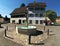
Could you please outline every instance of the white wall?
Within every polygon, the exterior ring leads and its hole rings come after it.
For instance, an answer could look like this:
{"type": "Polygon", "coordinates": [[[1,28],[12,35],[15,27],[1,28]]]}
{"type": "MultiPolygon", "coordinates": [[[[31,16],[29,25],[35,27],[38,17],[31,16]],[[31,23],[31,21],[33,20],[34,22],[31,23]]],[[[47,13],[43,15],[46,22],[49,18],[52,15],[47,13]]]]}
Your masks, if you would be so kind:
{"type": "Polygon", "coordinates": [[[19,23],[19,20],[26,20],[26,18],[10,18],[10,23],[12,23],[12,20],[15,20],[15,23],[19,23]]]}
{"type": "MultiPolygon", "coordinates": [[[[39,21],[38,24],[40,24],[40,19],[41,20],[45,20],[45,17],[29,17],[28,21],[29,20],[32,20],[32,24],[35,25],[36,25],[35,22],[35,20],[38,20],[39,21]]],[[[19,19],[20,20],[26,20],[26,18],[10,18],[10,23],[12,23],[12,20],[15,20],[15,23],[19,23],[19,19]]],[[[24,23],[22,21],[20,22],[24,23]]]]}
{"type": "Polygon", "coordinates": [[[29,17],[29,20],[32,20],[32,24],[35,25],[36,25],[35,22],[35,20],[38,20],[38,22],[39,20],[38,25],[40,24],[40,20],[45,20],[45,17],[29,17]]]}

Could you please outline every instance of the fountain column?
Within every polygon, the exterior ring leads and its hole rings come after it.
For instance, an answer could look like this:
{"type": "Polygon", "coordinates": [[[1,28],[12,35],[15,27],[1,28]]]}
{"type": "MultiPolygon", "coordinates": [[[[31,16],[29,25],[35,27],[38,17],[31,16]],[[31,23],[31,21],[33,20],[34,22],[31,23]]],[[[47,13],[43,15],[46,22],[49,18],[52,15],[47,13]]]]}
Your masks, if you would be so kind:
{"type": "Polygon", "coordinates": [[[26,19],[26,23],[27,21],[26,25],[28,28],[28,14],[27,12],[26,19]]]}

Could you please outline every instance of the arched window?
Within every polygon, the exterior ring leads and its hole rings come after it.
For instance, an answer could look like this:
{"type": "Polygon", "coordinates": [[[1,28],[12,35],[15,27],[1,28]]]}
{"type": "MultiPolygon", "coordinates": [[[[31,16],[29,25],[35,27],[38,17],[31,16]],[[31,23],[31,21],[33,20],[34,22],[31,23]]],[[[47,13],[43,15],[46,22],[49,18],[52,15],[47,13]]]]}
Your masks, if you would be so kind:
{"type": "Polygon", "coordinates": [[[35,23],[38,24],[38,20],[35,20],[35,23]]]}
{"type": "Polygon", "coordinates": [[[15,23],[15,20],[12,20],[12,23],[15,23]]]}
{"type": "Polygon", "coordinates": [[[29,20],[29,24],[32,24],[32,20],[29,20]]]}

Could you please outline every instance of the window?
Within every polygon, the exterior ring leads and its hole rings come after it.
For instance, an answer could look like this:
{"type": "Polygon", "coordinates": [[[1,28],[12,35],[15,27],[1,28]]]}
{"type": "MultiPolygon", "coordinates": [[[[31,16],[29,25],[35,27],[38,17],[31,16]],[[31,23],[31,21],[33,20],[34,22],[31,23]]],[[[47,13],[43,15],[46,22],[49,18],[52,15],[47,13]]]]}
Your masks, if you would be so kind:
{"type": "Polygon", "coordinates": [[[38,24],[38,20],[35,20],[35,23],[38,24]]]}
{"type": "Polygon", "coordinates": [[[29,24],[32,24],[32,20],[29,20],[29,24]]]}
{"type": "Polygon", "coordinates": [[[40,14],[40,17],[43,17],[43,14],[40,14]]]}
{"type": "Polygon", "coordinates": [[[25,13],[24,15],[16,15],[10,17],[13,18],[25,17],[25,13]]]}
{"type": "Polygon", "coordinates": [[[40,8],[41,10],[45,10],[45,8],[40,8]]]}
{"type": "Polygon", "coordinates": [[[40,20],[40,24],[43,24],[43,20],[40,20]]]}
{"type": "Polygon", "coordinates": [[[29,17],[34,17],[34,15],[32,14],[30,14],[29,17]]]}
{"type": "Polygon", "coordinates": [[[11,16],[11,18],[18,18],[20,16],[18,15],[13,15],[15,16],[11,16]]]}
{"type": "Polygon", "coordinates": [[[35,17],[39,17],[38,14],[35,14],[35,17]]]}
{"type": "Polygon", "coordinates": [[[25,17],[25,15],[21,15],[18,17],[25,17]]]}
{"type": "Polygon", "coordinates": [[[40,10],[40,8],[35,8],[35,10],[40,10]]]}
{"type": "Polygon", "coordinates": [[[31,11],[35,8],[29,8],[30,12],[31,11]]]}
{"type": "Polygon", "coordinates": [[[15,20],[12,20],[12,23],[15,23],[15,20]]]}

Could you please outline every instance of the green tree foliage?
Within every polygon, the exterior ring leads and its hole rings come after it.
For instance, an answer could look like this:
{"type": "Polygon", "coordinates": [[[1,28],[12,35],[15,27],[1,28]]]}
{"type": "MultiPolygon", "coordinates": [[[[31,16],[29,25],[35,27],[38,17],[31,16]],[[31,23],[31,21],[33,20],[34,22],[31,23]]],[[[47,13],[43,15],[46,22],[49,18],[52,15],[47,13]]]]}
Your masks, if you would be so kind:
{"type": "Polygon", "coordinates": [[[22,2],[21,7],[25,7],[25,4],[23,3],[22,2]]]}
{"type": "Polygon", "coordinates": [[[49,10],[47,10],[45,14],[46,14],[46,18],[47,16],[52,22],[56,22],[57,15],[55,11],[49,10]]]}
{"type": "Polygon", "coordinates": [[[6,22],[8,19],[7,14],[5,17],[6,22]]]}
{"type": "Polygon", "coordinates": [[[60,19],[60,16],[57,16],[57,19],[60,19]]]}
{"type": "Polygon", "coordinates": [[[0,18],[3,18],[1,14],[0,13],[0,18]]]}
{"type": "Polygon", "coordinates": [[[5,23],[6,23],[10,22],[10,18],[7,17],[7,14],[4,18],[5,23]]]}

